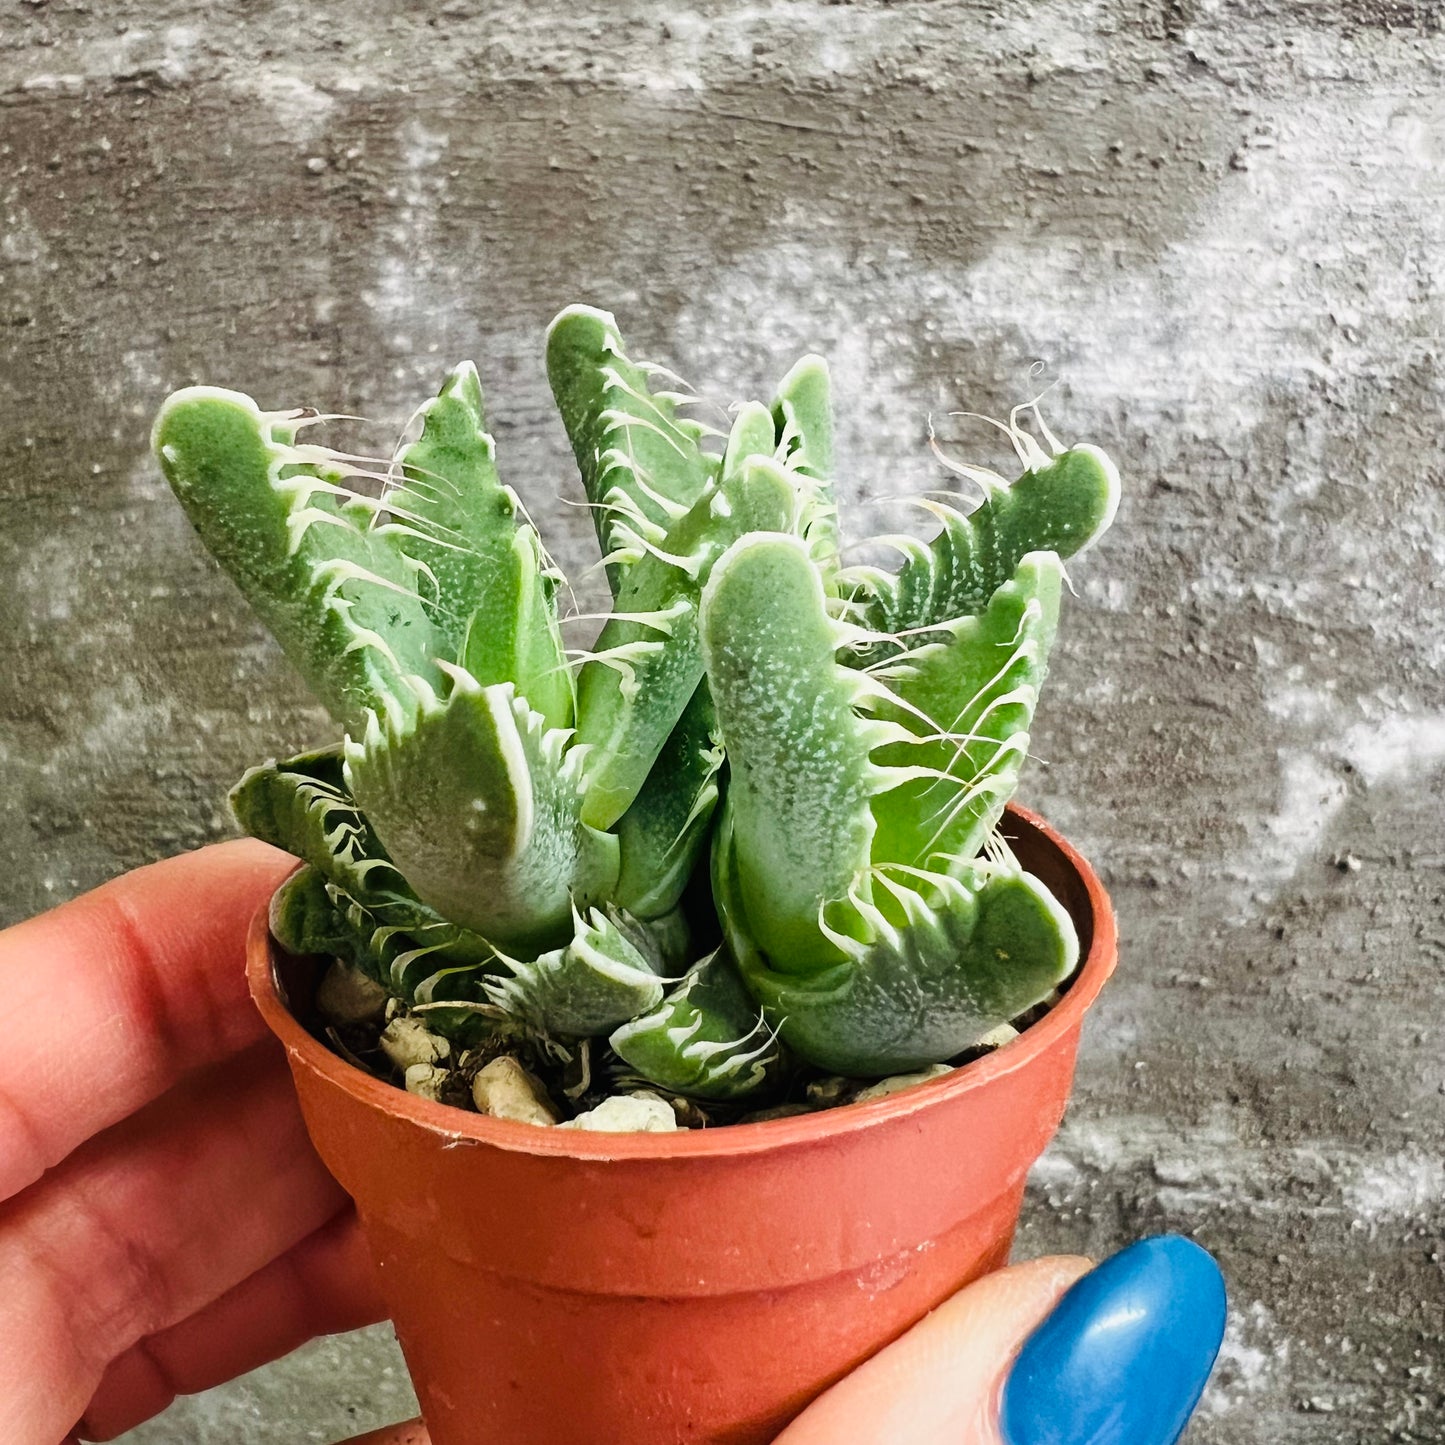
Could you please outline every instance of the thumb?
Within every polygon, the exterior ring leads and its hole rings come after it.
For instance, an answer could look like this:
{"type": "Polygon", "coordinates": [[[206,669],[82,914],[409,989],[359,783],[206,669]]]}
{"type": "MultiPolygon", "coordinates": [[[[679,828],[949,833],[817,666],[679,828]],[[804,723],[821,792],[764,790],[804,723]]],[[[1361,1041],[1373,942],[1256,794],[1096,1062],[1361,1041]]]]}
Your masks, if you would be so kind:
{"type": "Polygon", "coordinates": [[[814,1403],[778,1440],[777,1445],[1052,1445],[1175,1445],[1206,1383],[1223,1337],[1226,1309],[1223,1280],[1211,1255],[1181,1236],[1164,1236],[1132,1245],[1094,1270],[1081,1258],[1043,1259],[1000,1272],[969,1286],[814,1403]]]}
{"type": "Polygon", "coordinates": [[[1039,1259],[989,1275],[954,1295],[925,1319],[822,1396],[781,1435],[774,1445],[963,1445],[998,1445],[997,1400],[999,1385],[1021,1343],[1048,1314],[1066,1290],[1092,1267],[1089,1260],[1077,1256],[1039,1259]]]}

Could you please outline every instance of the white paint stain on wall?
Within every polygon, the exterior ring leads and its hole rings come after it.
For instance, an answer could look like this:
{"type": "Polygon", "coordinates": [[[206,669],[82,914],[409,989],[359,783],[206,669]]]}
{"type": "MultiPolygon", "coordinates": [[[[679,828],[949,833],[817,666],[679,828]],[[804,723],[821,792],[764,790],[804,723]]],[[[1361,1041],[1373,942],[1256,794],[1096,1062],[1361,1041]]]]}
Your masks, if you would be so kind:
{"type": "MultiPolygon", "coordinates": [[[[1023,238],[998,247],[964,275],[955,310],[988,329],[1017,330],[1039,353],[1056,360],[1073,390],[1101,417],[1122,404],[1135,419],[1153,412],[1169,422],[1155,439],[1167,456],[1188,432],[1237,444],[1271,420],[1276,396],[1326,377],[1354,376],[1363,385],[1400,367],[1412,349],[1424,354],[1445,321],[1445,287],[1401,258],[1438,254],[1445,241],[1445,219],[1435,203],[1432,161],[1389,143],[1402,106],[1394,97],[1383,95],[1349,107],[1323,102],[1274,114],[1260,112],[1251,124],[1254,141],[1210,197],[1189,234],[1166,246],[1155,263],[1107,269],[1081,242],[1023,238]],[[1343,170],[1376,171],[1387,155],[1401,184],[1392,190],[1392,219],[1400,227],[1402,254],[1379,248],[1361,276],[1361,256],[1345,242],[1358,194],[1338,182],[1343,170]],[[1240,266],[1239,236],[1251,237],[1248,264],[1240,266]]],[[[1299,438],[1291,464],[1305,492],[1312,491],[1326,467],[1329,433],[1320,427],[1299,438]]],[[[1445,125],[1445,101],[1408,103],[1421,127],[1445,125]]]]}
{"type": "Polygon", "coordinates": [[[1294,732],[1300,740],[1278,748],[1279,776],[1275,808],[1257,832],[1248,861],[1247,874],[1252,883],[1277,884],[1290,880],[1303,864],[1323,857],[1330,827],[1349,797],[1349,769],[1367,791],[1422,784],[1445,767],[1445,714],[1420,710],[1407,702],[1369,694],[1348,701],[1338,697],[1332,689],[1288,684],[1271,694],[1265,706],[1277,726],[1294,732]]]}
{"type": "Polygon", "coordinates": [[[1362,1162],[1357,1174],[1343,1187],[1345,1205],[1357,1219],[1369,1226],[1399,1221],[1422,1221],[1445,1204],[1445,1161],[1416,1150],[1406,1150],[1379,1160],[1362,1162]]]}
{"type": "MultiPolygon", "coordinates": [[[[841,441],[869,492],[898,490],[900,443],[910,444],[901,466],[906,490],[938,481],[916,441],[929,406],[906,359],[928,356],[930,345],[971,345],[1020,358],[1019,400],[1027,395],[1026,362],[1041,357],[1065,383],[1071,412],[1107,436],[1123,424],[1149,427],[1157,468],[1200,437],[1237,450],[1277,415],[1279,397],[1329,377],[1360,393],[1361,413],[1340,408],[1340,426],[1357,427],[1376,403],[1375,380],[1429,354],[1445,324],[1445,286],[1382,249],[1363,259],[1343,243],[1357,197],[1336,182],[1341,170],[1375,168],[1386,153],[1399,175],[1397,224],[1406,250],[1423,257],[1445,248],[1445,212],[1431,202],[1434,177],[1427,161],[1387,140],[1401,107],[1385,96],[1347,109],[1321,102],[1253,120],[1257,143],[1212,191],[1186,235],[1127,265],[1103,265],[1094,247],[1054,228],[1019,228],[972,264],[956,266],[894,246],[842,250],[811,216],[709,277],[709,313],[747,316],[756,328],[754,350],[823,343],[836,364],[839,391],[860,404],[841,441]],[[1248,266],[1240,266],[1238,237],[1253,236],[1248,266]],[[1357,314],[1362,291],[1373,298],[1369,318],[1357,314]]],[[[1198,557],[1200,599],[1230,600],[1268,584],[1285,612],[1307,618],[1338,602],[1309,577],[1239,575],[1226,567],[1211,580],[1198,557]]],[[[1335,455],[1335,437],[1319,426],[1291,440],[1289,476],[1261,481],[1281,513],[1316,492],[1335,455]]],[[[1416,100],[1421,125],[1445,125],[1445,103],[1416,100]]],[[[708,330],[688,307],[678,322],[685,345],[708,330]]],[[[943,405],[968,406],[970,398],[950,397],[943,405]]]]}
{"type": "Polygon", "coordinates": [[[1256,1300],[1245,1303],[1232,1302],[1225,1334],[1211,1381],[1199,1408],[1202,1414],[1217,1417],[1251,1404],[1256,1398],[1269,1393],[1278,1377],[1287,1376],[1292,1343],[1280,1327],[1272,1311],[1262,1302],[1256,1300]]]}
{"type": "Polygon", "coordinates": [[[1305,861],[1319,856],[1329,826],[1347,799],[1347,786],[1336,765],[1311,747],[1282,747],[1278,752],[1279,769],[1275,812],[1264,819],[1253,846],[1246,874],[1251,886],[1288,881],[1305,861]]]}
{"type": "Polygon", "coordinates": [[[0,260],[10,265],[25,266],[38,264],[46,259],[49,249],[43,235],[24,207],[6,206],[0,226],[0,260]]]}
{"type": "Polygon", "coordinates": [[[1342,1141],[1301,1142],[1287,1147],[1259,1141],[1241,1127],[1245,1121],[1221,1105],[1197,1125],[1182,1131],[1173,1122],[1140,1113],[1079,1122],[1067,1116],[1056,1138],[1030,1174],[1030,1184],[1062,1207],[1093,1185],[1149,1178],[1152,1192],[1177,1229],[1207,1216],[1245,1212],[1256,1215],[1349,1218],[1369,1227],[1394,1222],[1445,1223],[1445,1162],[1418,1149],[1362,1154],[1356,1144],[1342,1141]]]}
{"type": "Polygon", "coordinates": [[[1422,780],[1445,765],[1445,713],[1394,712],[1375,722],[1358,722],[1346,729],[1340,750],[1357,771],[1367,788],[1414,780],[1422,780]]]}
{"type": "Polygon", "coordinates": [[[233,80],[237,88],[256,97],[291,139],[299,143],[310,141],[323,132],[333,118],[337,103],[334,97],[303,76],[271,68],[243,72],[233,80]]]}
{"type": "Polygon", "coordinates": [[[438,236],[438,211],[448,189],[448,178],[443,162],[451,142],[447,132],[427,126],[414,116],[404,123],[397,138],[401,161],[389,198],[395,202],[390,221],[380,230],[381,244],[374,248],[374,282],[363,294],[394,361],[393,377],[421,382],[429,390],[437,385],[437,355],[445,355],[443,365],[454,364],[457,298],[467,293],[458,266],[443,257],[438,236]],[[405,359],[419,353],[422,359],[414,366],[405,359]]]}
{"type": "MultiPolygon", "coordinates": [[[[974,506],[978,489],[945,470],[926,444],[931,415],[942,434],[959,436],[947,446],[958,459],[1000,468],[1006,475],[1019,464],[1008,444],[984,422],[944,414],[978,405],[975,397],[922,384],[917,376],[920,339],[958,340],[957,330],[945,324],[958,279],[895,245],[861,255],[825,240],[787,240],[757,247],[710,274],[708,290],[678,312],[672,348],[677,364],[708,380],[708,391],[717,399],[757,393],[804,351],[819,351],[828,358],[835,395],[841,524],[846,540],[868,537],[884,531],[931,532],[938,526],[906,501],[926,493],[974,506]],[[747,317],[746,331],[716,326],[717,315],[747,317]]],[[[1015,400],[1025,402],[1037,387],[1029,372],[1030,358],[1018,358],[1015,400]]]]}

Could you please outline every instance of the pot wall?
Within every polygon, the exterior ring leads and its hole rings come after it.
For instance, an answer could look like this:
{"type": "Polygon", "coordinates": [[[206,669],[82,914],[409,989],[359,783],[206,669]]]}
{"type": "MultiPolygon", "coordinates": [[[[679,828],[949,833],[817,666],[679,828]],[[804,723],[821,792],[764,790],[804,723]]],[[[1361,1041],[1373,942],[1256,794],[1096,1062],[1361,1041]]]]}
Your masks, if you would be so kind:
{"type": "Polygon", "coordinates": [[[303,1028],[318,961],[290,958],[271,943],[261,914],[251,938],[251,985],[268,1023],[286,1043],[305,1117],[321,1156],[356,1202],[435,1445],[679,1445],[763,1445],[811,1399],[961,1286],[1006,1260],[1029,1167],[1055,1131],[1068,1096],[1082,1016],[1115,964],[1115,933],[1107,897],[1086,863],[1040,820],[1013,809],[1007,827],[1019,857],[1068,907],[1079,931],[1084,960],[1061,1004],[1007,1047],[938,1081],[878,1101],[796,1118],[675,1135],[592,1135],[496,1121],[418,1099],[348,1066],[303,1028]]]}

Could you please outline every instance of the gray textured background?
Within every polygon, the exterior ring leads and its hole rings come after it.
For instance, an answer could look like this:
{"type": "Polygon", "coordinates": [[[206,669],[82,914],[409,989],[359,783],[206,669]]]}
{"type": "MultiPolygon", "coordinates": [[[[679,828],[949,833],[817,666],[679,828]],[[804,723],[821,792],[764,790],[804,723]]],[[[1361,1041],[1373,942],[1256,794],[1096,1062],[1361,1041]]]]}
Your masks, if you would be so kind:
{"type": "MultiPolygon", "coordinates": [[[[764,389],[805,346],[831,355],[842,412],[843,496],[854,501],[944,484],[924,445],[930,412],[954,454],[1001,463],[1000,437],[947,411],[1000,412],[1031,395],[1030,363],[1045,361],[1054,429],[1114,451],[1129,485],[1114,534],[1075,569],[1078,582],[1024,793],[1084,846],[1110,881],[1123,923],[1123,965],[1090,1023],[1073,1112],[1033,1185],[1019,1249],[1106,1252],[1147,1230],[1185,1229],[1219,1253],[1233,1286],[1234,1315],[1218,1380],[1189,1438],[1196,1445],[1441,1440],[1445,907],[1442,338],[1445,328],[1445,40],[1426,0],[1079,0],[751,5],[472,3],[338,5],[0,1],[0,485],[7,503],[0,538],[0,916],[16,919],[136,863],[223,835],[222,791],[250,760],[324,736],[320,715],[194,541],[145,452],[148,418],[167,389],[197,380],[235,384],[275,407],[305,401],[377,417],[382,447],[448,363],[473,355],[489,388],[503,461],[566,562],[590,561],[586,516],[549,500],[580,495],[544,387],[539,338],[549,315],[572,298],[612,306],[638,352],[672,363],[719,400],[764,389]]],[[[405,1413],[405,1389],[383,1336],[329,1344],[132,1434],[132,1443],[321,1440],[405,1413]]],[[[855,506],[855,536],[887,518],[855,506]]]]}

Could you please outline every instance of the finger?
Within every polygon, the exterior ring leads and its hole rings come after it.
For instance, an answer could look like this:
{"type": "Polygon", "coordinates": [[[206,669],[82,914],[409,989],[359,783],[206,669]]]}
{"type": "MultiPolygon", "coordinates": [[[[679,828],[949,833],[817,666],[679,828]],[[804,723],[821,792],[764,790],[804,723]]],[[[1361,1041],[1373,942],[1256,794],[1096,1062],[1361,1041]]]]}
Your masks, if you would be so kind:
{"type": "Polygon", "coordinates": [[[1178,1234],[1143,1239],[1116,1253],[1078,1281],[1024,1344],[1009,1369],[999,1406],[1000,1430],[1011,1445],[1050,1445],[1062,1441],[1093,1445],[1175,1445],[1201,1397],[1222,1342],[1227,1316],[1226,1288],[1218,1264],[1202,1246],[1178,1234]]]}
{"type": "Polygon", "coordinates": [[[317,1160],[306,1137],[282,1052],[268,1041],[191,1079],[134,1117],[86,1144],[39,1183],[0,1209],[0,1441],[58,1440],[81,1415],[111,1362],[140,1340],[186,1318],[298,1243],[342,1208],[346,1197],[317,1160]]]}
{"type": "Polygon", "coordinates": [[[263,844],[247,840],[223,844],[140,869],[58,908],[0,933],[0,991],[12,1022],[0,1060],[0,1200],[19,1192],[90,1137],[158,1097],[187,1072],[206,1062],[231,1055],[260,1037],[264,1028],[245,994],[244,941],[249,920],[295,861],[263,844]]]}
{"type": "Polygon", "coordinates": [[[999,1385],[1020,1345],[1056,1304],[1065,1291],[1091,1267],[1088,1260],[1075,1257],[1044,1258],[985,1277],[952,1297],[902,1337],[827,1392],[782,1433],[775,1445],[976,1445],[1001,1445],[996,1422],[999,1385]]]}
{"type": "Polygon", "coordinates": [[[161,1412],[179,1395],[194,1394],[251,1371],[318,1336],[359,1328],[386,1318],[371,1260],[353,1212],[348,1209],[277,1259],[186,1320],[141,1341],[109,1366],[86,1412],[78,1433],[87,1440],[109,1440],[161,1412]]]}

